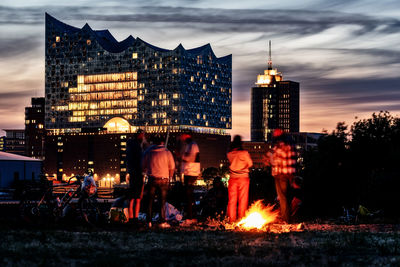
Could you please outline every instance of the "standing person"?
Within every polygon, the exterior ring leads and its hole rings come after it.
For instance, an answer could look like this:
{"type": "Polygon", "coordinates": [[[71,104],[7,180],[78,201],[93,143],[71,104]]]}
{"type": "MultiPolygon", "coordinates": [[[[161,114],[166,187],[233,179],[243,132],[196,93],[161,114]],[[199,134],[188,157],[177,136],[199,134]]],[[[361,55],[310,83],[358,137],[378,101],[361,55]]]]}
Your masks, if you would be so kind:
{"type": "Polygon", "coordinates": [[[144,131],[138,130],[133,139],[129,139],[127,143],[127,154],[126,159],[127,169],[129,176],[129,192],[131,197],[128,210],[129,216],[129,221],[137,222],[139,214],[141,200],[143,196],[143,191],[144,185],[143,180],[144,180],[142,168],[143,144],[145,140],[145,136],[144,131]]]}
{"type": "Polygon", "coordinates": [[[228,203],[228,209],[227,214],[230,220],[230,222],[234,222],[243,217],[244,217],[248,204],[249,182],[250,184],[249,175],[249,169],[253,164],[253,163],[249,154],[248,151],[244,150],[242,146],[241,136],[236,135],[233,140],[231,144],[230,149],[227,155],[230,165],[229,164],[230,175],[228,189],[228,194],[229,198],[228,203]]]}
{"type": "Polygon", "coordinates": [[[276,129],[273,134],[273,138],[275,139],[275,143],[271,151],[267,153],[266,164],[271,166],[272,175],[275,180],[275,185],[280,205],[280,209],[282,218],[284,222],[289,223],[290,221],[290,209],[288,195],[288,189],[296,171],[295,167],[297,162],[296,153],[292,145],[288,136],[284,134],[282,130],[276,129]]]}
{"type": "Polygon", "coordinates": [[[187,204],[186,209],[186,219],[183,225],[184,226],[193,224],[197,222],[197,219],[193,218],[193,214],[195,213],[193,204],[195,200],[194,197],[194,185],[197,179],[200,174],[200,152],[197,143],[193,141],[191,134],[184,134],[180,137],[185,144],[184,152],[181,156],[181,172],[184,176],[184,183],[186,195],[186,200],[187,204]]]}
{"type": "Polygon", "coordinates": [[[147,221],[150,228],[153,215],[152,217],[152,212],[153,204],[156,192],[159,191],[161,207],[160,215],[161,219],[160,228],[167,228],[171,226],[165,221],[165,207],[169,184],[169,181],[173,176],[175,169],[175,164],[174,159],[172,154],[164,145],[164,140],[159,136],[154,136],[153,139],[153,146],[149,147],[144,153],[143,164],[143,170],[147,173],[148,179],[149,193],[148,191],[149,199],[147,217],[147,221]]]}

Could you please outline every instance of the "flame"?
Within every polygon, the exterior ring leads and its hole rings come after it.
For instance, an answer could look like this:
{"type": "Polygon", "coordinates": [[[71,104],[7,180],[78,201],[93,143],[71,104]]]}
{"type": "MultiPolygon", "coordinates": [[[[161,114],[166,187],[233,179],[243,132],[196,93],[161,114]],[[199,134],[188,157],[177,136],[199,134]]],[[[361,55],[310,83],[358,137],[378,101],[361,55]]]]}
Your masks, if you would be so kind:
{"type": "Polygon", "coordinates": [[[259,201],[254,202],[248,210],[245,217],[237,223],[237,226],[246,230],[255,229],[261,229],[268,224],[273,223],[277,218],[279,211],[273,211],[274,206],[268,205],[267,206],[263,205],[262,200],[257,200],[259,201]]]}

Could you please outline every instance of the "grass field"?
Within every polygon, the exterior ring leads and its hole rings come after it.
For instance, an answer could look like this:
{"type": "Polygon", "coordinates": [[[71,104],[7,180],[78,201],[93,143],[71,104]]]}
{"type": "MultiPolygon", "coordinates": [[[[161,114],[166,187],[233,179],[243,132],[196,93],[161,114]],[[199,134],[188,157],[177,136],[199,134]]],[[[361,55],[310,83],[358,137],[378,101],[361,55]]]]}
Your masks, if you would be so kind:
{"type": "Polygon", "coordinates": [[[308,266],[335,265],[344,265],[348,266],[359,265],[365,266],[390,265],[396,266],[400,265],[400,235],[396,227],[375,225],[369,226],[358,226],[307,225],[303,232],[274,233],[258,232],[241,232],[220,230],[216,231],[207,230],[174,228],[166,230],[135,230],[126,226],[116,228],[100,229],[69,229],[15,228],[0,230],[0,266],[35,266],[39,265],[76,266],[88,265],[96,266],[248,266],[283,265],[308,266]]]}

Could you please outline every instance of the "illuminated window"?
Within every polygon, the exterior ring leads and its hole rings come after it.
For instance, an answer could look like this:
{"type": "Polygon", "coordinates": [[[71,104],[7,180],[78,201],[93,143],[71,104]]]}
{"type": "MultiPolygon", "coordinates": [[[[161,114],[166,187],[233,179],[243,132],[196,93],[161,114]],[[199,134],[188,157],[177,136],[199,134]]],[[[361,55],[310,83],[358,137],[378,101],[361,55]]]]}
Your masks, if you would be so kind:
{"type": "Polygon", "coordinates": [[[206,84],[203,84],[203,89],[207,89],[207,88],[206,84]]]}
{"type": "Polygon", "coordinates": [[[91,45],[91,40],[90,39],[86,39],[88,40],[86,41],[87,45],[91,45]]]}
{"type": "Polygon", "coordinates": [[[179,98],[179,94],[178,93],[174,93],[173,96],[174,100],[175,99],[179,98]]]}
{"type": "Polygon", "coordinates": [[[191,77],[190,81],[193,82],[194,82],[194,76],[191,76],[191,77]]]}
{"type": "Polygon", "coordinates": [[[197,119],[200,119],[200,114],[197,114],[197,119]]]}
{"type": "Polygon", "coordinates": [[[56,36],[56,42],[60,42],[60,37],[58,36],[56,36]]]}
{"type": "Polygon", "coordinates": [[[132,53],[132,59],[137,59],[138,57],[138,53],[132,53]]]}
{"type": "Polygon", "coordinates": [[[216,73],[215,77],[216,81],[218,79],[218,75],[216,73]]]}
{"type": "Polygon", "coordinates": [[[203,115],[203,119],[206,119],[206,115],[204,113],[203,115]]]}

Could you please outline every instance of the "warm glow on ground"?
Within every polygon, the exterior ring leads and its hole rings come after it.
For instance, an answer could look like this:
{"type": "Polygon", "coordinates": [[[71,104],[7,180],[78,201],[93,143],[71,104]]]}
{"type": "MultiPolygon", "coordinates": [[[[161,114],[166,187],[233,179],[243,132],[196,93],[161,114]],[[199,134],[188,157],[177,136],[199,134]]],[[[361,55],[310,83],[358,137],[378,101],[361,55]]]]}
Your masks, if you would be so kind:
{"type": "Polygon", "coordinates": [[[266,205],[268,206],[263,205],[262,200],[259,200],[253,203],[242,220],[237,223],[237,226],[246,230],[255,229],[261,229],[268,224],[275,222],[277,218],[279,210],[273,211],[274,206],[266,205]]]}

